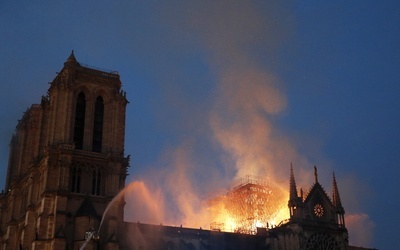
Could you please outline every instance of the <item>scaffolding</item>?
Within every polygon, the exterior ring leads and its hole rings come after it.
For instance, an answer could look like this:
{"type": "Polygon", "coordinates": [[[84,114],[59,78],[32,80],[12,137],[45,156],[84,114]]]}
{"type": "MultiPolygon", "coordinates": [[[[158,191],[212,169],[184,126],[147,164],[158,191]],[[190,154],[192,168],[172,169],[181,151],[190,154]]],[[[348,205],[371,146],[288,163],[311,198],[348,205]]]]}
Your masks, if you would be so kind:
{"type": "Polygon", "coordinates": [[[216,220],[209,226],[213,230],[217,230],[248,234],[255,234],[258,227],[262,227],[267,228],[276,223],[275,221],[282,209],[287,209],[287,194],[277,185],[268,179],[247,175],[235,181],[234,181],[230,189],[224,195],[216,197],[209,201],[209,206],[212,217],[216,220]]]}

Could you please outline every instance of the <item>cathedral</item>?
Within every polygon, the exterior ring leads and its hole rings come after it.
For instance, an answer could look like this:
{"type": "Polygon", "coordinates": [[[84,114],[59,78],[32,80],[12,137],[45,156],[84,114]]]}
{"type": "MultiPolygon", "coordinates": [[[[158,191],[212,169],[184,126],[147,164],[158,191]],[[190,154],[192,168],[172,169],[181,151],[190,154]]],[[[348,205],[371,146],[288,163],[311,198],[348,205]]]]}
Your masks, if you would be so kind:
{"type": "Polygon", "coordinates": [[[338,186],[334,174],[332,178],[332,193],[330,197],[319,182],[317,169],[314,168],[314,182],[307,194],[297,190],[293,168],[290,168],[290,181],[288,203],[290,218],[275,227],[257,228],[255,234],[231,233],[218,230],[198,229],[124,222],[124,198],[115,201],[115,205],[107,207],[124,187],[130,158],[125,156],[124,147],[126,106],[128,102],[118,73],[102,71],[81,65],[71,52],[62,69],[51,83],[46,96],[42,97],[40,104],[33,104],[18,122],[10,143],[10,150],[5,189],[0,195],[0,250],[28,249],[33,250],[77,250],[81,249],[96,250],[113,250],[124,249],[128,250],[161,249],[215,250],[256,249],[275,250],[326,249],[339,250],[364,249],[350,246],[344,218],[345,211],[341,203],[338,186]],[[103,215],[107,208],[107,217],[103,215]]]}

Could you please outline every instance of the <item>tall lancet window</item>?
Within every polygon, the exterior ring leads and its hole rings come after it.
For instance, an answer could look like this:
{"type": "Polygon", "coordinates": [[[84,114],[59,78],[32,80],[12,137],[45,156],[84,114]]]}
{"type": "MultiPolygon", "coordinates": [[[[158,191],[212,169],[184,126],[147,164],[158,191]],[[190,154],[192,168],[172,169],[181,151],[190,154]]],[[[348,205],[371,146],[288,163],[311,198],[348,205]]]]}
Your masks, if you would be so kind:
{"type": "Polygon", "coordinates": [[[72,168],[71,175],[71,186],[70,191],[74,193],[80,193],[81,191],[81,168],[79,167],[75,166],[72,168]]]}
{"type": "Polygon", "coordinates": [[[78,149],[82,149],[83,147],[84,128],[85,122],[85,115],[86,103],[85,96],[83,92],[82,92],[78,95],[76,105],[75,119],[74,130],[74,138],[75,148],[78,149]]]}
{"type": "Polygon", "coordinates": [[[104,103],[102,97],[98,97],[96,100],[95,106],[94,119],[93,134],[92,151],[97,152],[101,152],[102,146],[102,139],[103,125],[104,107],[104,103]]]}
{"type": "Polygon", "coordinates": [[[92,195],[101,195],[101,171],[97,169],[94,169],[92,173],[92,195]]]}

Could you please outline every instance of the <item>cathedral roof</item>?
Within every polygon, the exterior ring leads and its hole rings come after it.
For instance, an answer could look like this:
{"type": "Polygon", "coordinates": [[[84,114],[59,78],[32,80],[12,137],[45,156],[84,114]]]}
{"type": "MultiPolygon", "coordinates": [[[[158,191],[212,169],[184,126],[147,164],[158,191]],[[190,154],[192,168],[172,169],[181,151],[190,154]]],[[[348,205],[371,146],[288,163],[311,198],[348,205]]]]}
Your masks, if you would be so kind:
{"type": "Polygon", "coordinates": [[[331,205],[332,203],[332,202],[330,198],[324,189],[320,184],[318,181],[318,177],[317,170],[316,166],[314,166],[314,172],[315,182],[313,186],[312,186],[305,199],[304,202],[307,203],[311,200],[317,197],[322,198],[329,202],[331,205]]]}
{"type": "Polygon", "coordinates": [[[330,198],[322,186],[317,182],[311,188],[304,201],[306,203],[312,198],[316,196],[322,197],[326,199],[326,200],[331,202],[331,200],[330,198]]]}

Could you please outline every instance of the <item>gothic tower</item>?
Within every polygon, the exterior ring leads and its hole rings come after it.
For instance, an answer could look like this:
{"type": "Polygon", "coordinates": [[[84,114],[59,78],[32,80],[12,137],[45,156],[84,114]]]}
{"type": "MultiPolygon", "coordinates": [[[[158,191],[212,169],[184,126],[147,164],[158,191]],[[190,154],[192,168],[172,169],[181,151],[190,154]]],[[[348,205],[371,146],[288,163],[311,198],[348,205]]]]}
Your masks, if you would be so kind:
{"type": "Polygon", "coordinates": [[[85,233],[93,229],[97,230],[103,217],[105,218],[97,241],[91,241],[84,249],[119,249],[119,235],[122,222],[124,201],[121,200],[107,210],[107,215],[103,216],[108,204],[124,186],[130,157],[124,157],[125,115],[127,101],[125,93],[121,89],[121,82],[117,72],[106,72],[83,66],[76,61],[73,51],[62,69],[51,83],[47,95],[42,97],[41,104],[34,104],[26,111],[17,126],[11,141],[5,193],[0,195],[0,227],[1,249],[7,250],[16,249],[79,249],[85,241],[85,233]]]}

